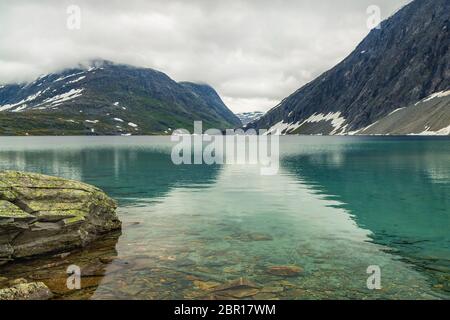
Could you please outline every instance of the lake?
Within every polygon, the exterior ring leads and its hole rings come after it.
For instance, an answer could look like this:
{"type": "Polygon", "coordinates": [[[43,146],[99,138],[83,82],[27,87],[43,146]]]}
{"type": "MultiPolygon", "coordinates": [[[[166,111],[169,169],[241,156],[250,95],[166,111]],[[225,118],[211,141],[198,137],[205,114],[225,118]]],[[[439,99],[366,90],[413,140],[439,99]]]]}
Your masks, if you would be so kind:
{"type": "Polygon", "coordinates": [[[123,223],[122,235],[113,235],[83,250],[62,258],[58,256],[46,257],[9,265],[0,269],[0,276],[21,277],[43,281],[62,299],[204,299],[227,298],[252,299],[450,299],[450,137],[326,137],[280,136],[280,167],[277,175],[263,176],[257,165],[173,165],[170,155],[173,144],[168,137],[0,137],[0,169],[21,170],[49,174],[82,181],[98,186],[119,202],[118,214],[123,223]],[[70,290],[65,287],[65,270],[69,264],[81,265],[83,274],[81,290],[70,290]],[[367,288],[368,266],[378,266],[381,272],[381,290],[371,290],[367,288]],[[228,285],[228,293],[217,293],[214,288],[243,277],[250,285],[241,289],[228,285]],[[302,271],[297,276],[272,272],[280,266],[295,267],[302,271]]]}

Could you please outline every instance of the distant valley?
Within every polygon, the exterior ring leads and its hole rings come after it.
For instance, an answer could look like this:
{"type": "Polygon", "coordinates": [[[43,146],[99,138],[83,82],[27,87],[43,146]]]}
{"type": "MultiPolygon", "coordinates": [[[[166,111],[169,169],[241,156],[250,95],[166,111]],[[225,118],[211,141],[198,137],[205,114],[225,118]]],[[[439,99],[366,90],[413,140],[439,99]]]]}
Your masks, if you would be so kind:
{"type": "Polygon", "coordinates": [[[249,123],[258,119],[264,115],[264,112],[256,111],[252,112],[244,112],[236,114],[238,118],[239,118],[243,125],[245,125],[249,123]]]}

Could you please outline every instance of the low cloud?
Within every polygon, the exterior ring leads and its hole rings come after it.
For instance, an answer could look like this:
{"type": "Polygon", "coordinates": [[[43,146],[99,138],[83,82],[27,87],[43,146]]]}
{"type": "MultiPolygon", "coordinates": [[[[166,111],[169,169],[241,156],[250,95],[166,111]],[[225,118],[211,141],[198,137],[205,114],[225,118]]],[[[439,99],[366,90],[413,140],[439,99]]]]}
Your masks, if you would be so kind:
{"type": "Polygon", "coordinates": [[[380,7],[383,19],[410,1],[406,0],[348,0],[331,1],[319,0],[261,0],[257,1],[245,0],[216,1],[212,0],[162,0],[94,1],[82,0],[62,1],[58,0],[22,1],[3,0],[0,4],[0,83],[29,81],[43,73],[54,72],[94,58],[101,58],[123,63],[154,68],[164,72],[177,81],[196,81],[210,84],[216,89],[231,109],[236,112],[260,110],[266,111],[298,88],[337,63],[350,53],[369,31],[366,24],[368,17],[366,10],[372,4],[380,7]],[[68,5],[77,5],[81,10],[81,29],[69,30],[67,26],[67,9],[68,5]]]}

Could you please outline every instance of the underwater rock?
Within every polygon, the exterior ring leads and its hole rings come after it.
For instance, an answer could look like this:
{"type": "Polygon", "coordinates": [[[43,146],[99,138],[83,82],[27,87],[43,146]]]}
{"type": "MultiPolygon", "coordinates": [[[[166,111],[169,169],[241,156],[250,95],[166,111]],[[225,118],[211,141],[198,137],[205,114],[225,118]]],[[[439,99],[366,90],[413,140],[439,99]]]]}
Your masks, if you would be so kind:
{"type": "Polygon", "coordinates": [[[23,284],[29,282],[26,279],[22,278],[17,278],[19,279],[15,279],[8,282],[9,286],[15,286],[19,284],[23,284]]]}
{"type": "Polygon", "coordinates": [[[274,238],[270,235],[261,233],[251,233],[247,236],[249,236],[249,240],[254,241],[272,241],[273,239],[274,238]]]}
{"type": "Polygon", "coordinates": [[[240,278],[233,281],[217,286],[213,288],[213,295],[208,299],[240,299],[254,296],[260,292],[260,287],[254,283],[247,279],[243,278],[240,278]]]}
{"type": "Polygon", "coordinates": [[[117,259],[117,258],[116,254],[115,256],[107,256],[101,257],[100,256],[99,261],[104,264],[108,264],[112,262],[116,259],[117,259]]]}
{"type": "Polygon", "coordinates": [[[0,300],[47,300],[52,298],[53,294],[45,284],[41,282],[34,282],[30,283],[20,283],[8,288],[0,289],[0,300]]]}
{"type": "Polygon", "coordinates": [[[195,286],[199,288],[201,290],[205,290],[207,291],[212,289],[220,285],[218,284],[220,283],[211,281],[206,281],[194,280],[193,282],[195,286]]]}
{"type": "Polygon", "coordinates": [[[105,273],[105,264],[99,262],[95,262],[86,266],[81,269],[81,277],[86,277],[103,276],[105,273]]]}
{"type": "Polygon", "coordinates": [[[272,266],[267,269],[267,273],[274,275],[288,277],[292,277],[297,276],[303,272],[303,268],[296,266],[272,266]]]}
{"type": "Polygon", "coordinates": [[[0,265],[16,259],[57,252],[66,252],[76,248],[83,247],[110,232],[122,228],[115,211],[117,204],[98,188],[80,182],[37,174],[12,171],[0,171],[0,265]]]}
{"type": "Polygon", "coordinates": [[[271,241],[274,239],[271,235],[263,233],[253,232],[239,232],[232,235],[229,240],[234,240],[232,239],[239,240],[244,242],[263,241],[271,241]]]}
{"type": "Polygon", "coordinates": [[[221,293],[225,296],[227,296],[239,299],[250,297],[254,296],[260,292],[260,290],[259,289],[251,288],[239,288],[237,289],[229,290],[222,292],[221,293]]]}
{"type": "Polygon", "coordinates": [[[243,277],[237,279],[218,286],[214,288],[214,291],[222,291],[239,288],[243,287],[252,288],[259,288],[259,286],[251,281],[245,278],[241,278],[243,277]]]}
{"type": "Polygon", "coordinates": [[[253,296],[252,295],[252,299],[257,300],[279,300],[279,299],[276,295],[269,293],[262,292],[257,294],[253,296]]]}
{"type": "Polygon", "coordinates": [[[260,291],[263,293],[279,293],[284,291],[284,287],[282,286],[275,286],[271,287],[265,287],[260,291]]]}

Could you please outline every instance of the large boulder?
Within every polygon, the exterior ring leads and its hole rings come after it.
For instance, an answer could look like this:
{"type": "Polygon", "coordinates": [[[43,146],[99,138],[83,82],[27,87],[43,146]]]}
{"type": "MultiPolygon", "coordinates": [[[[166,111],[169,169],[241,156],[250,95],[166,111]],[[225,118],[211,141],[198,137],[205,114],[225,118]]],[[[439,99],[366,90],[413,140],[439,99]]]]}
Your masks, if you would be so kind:
{"type": "Polygon", "coordinates": [[[12,171],[0,171],[0,264],[17,259],[61,251],[65,251],[85,246],[105,234],[121,228],[121,224],[115,212],[117,206],[115,202],[99,189],[85,183],[32,173],[27,173],[12,171]]]}

